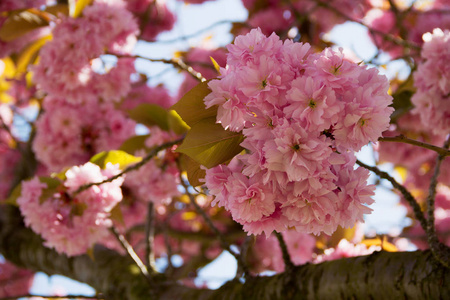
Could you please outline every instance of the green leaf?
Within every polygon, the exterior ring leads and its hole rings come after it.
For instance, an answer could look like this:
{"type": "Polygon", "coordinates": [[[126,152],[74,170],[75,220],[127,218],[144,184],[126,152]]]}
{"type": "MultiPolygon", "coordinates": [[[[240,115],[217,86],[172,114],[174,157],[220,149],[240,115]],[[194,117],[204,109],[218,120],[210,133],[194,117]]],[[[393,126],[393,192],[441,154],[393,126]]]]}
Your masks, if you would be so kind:
{"type": "Polygon", "coordinates": [[[114,207],[110,212],[110,219],[119,223],[120,225],[125,226],[125,224],[122,211],[119,204],[118,204],[114,206],[114,207]]]}
{"type": "Polygon", "coordinates": [[[71,18],[72,17],[75,18],[79,17],[82,13],[85,7],[92,4],[93,0],[75,0],[77,1],[73,0],[69,2],[71,3],[70,4],[69,9],[71,18]]]}
{"type": "Polygon", "coordinates": [[[174,110],[169,110],[168,113],[168,124],[170,129],[175,133],[181,135],[187,132],[190,128],[183,120],[178,113],[174,110]]]}
{"type": "Polygon", "coordinates": [[[55,16],[58,16],[60,13],[66,16],[69,16],[69,6],[66,4],[55,4],[57,5],[48,6],[45,10],[45,12],[49,13],[55,16]]]}
{"type": "Polygon", "coordinates": [[[0,28],[0,39],[6,42],[9,42],[18,38],[38,28],[50,25],[49,24],[49,20],[45,16],[45,14],[39,11],[34,9],[30,9],[30,10],[14,12],[9,16],[0,28]]]}
{"type": "Polygon", "coordinates": [[[214,67],[220,76],[220,66],[214,58],[210,56],[210,58],[214,66],[214,67]]]}
{"type": "Polygon", "coordinates": [[[188,129],[189,131],[189,126],[183,121],[176,111],[172,110],[167,110],[162,107],[158,105],[145,103],[139,105],[133,109],[128,111],[128,115],[134,120],[138,122],[147,126],[157,126],[166,131],[172,131],[178,134],[184,134],[188,129]]]}
{"type": "Polygon", "coordinates": [[[103,169],[106,167],[107,163],[119,164],[121,169],[125,169],[128,165],[136,163],[141,161],[142,159],[141,157],[137,157],[129,154],[124,151],[118,150],[114,150],[108,151],[101,152],[92,157],[89,161],[99,166],[103,169]]]}
{"type": "Polygon", "coordinates": [[[35,41],[26,47],[19,55],[17,62],[17,67],[16,74],[19,76],[27,71],[27,67],[35,61],[38,55],[38,51],[49,41],[52,39],[52,35],[47,35],[35,41]]]}
{"type": "Polygon", "coordinates": [[[162,107],[158,105],[145,103],[139,105],[133,109],[128,111],[129,117],[138,122],[147,126],[152,126],[156,125],[165,131],[169,131],[169,126],[168,122],[167,111],[162,107]]]}
{"type": "Polygon", "coordinates": [[[189,182],[192,186],[200,186],[204,183],[203,182],[199,182],[201,181],[199,180],[204,178],[206,174],[205,170],[200,168],[201,165],[197,162],[189,157],[189,156],[183,154],[180,156],[180,160],[181,168],[185,171],[186,171],[189,182]]]}
{"type": "Polygon", "coordinates": [[[22,184],[21,183],[17,185],[16,185],[14,189],[12,191],[10,195],[5,201],[6,204],[10,204],[18,207],[17,200],[21,195],[22,184]]]}
{"type": "Polygon", "coordinates": [[[178,102],[171,107],[174,110],[179,114],[185,123],[191,127],[200,121],[207,118],[211,117],[215,117],[217,114],[217,106],[214,106],[208,109],[206,109],[203,99],[209,94],[212,93],[208,86],[208,81],[199,83],[199,84],[186,93],[178,102]]]}
{"type": "Polygon", "coordinates": [[[145,151],[150,150],[146,147],[145,142],[148,138],[150,135],[148,134],[146,135],[142,135],[134,136],[130,138],[123,142],[119,149],[120,150],[127,152],[129,154],[133,155],[137,152],[136,151],[144,149],[145,151]]]}
{"type": "Polygon", "coordinates": [[[204,119],[196,123],[191,128],[183,142],[177,149],[176,151],[187,155],[198,163],[207,167],[207,168],[211,168],[219,164],[226,162],[242,151],[243,149],[240,145],[244,138],[242,134],[226,130],[219,124],[215,124],[216,118],[211,116],[210,118],[204,119]]]}
{"type": "Polygon", "coordinates": [[[61,187],[62,183],[59,179],[50,177],[39,177],[40,183],[44,183],[48,186],[44,189],[43,190],[39,200],[41,205],[44,201],[45,201],[53,196],[58,190],[61,187]]]}
{"type": "Polygon", "coordinates": [[[71,215],[74,216],[82,216],[84,212],[87,208],[88,207],[86,203],[73,203],[72,206],[71,211],[71,215]]]}
{"type": "MultiPolygon", "coordinates": [[[[43,189],[39,200],[41,204],[47,199],[53,196],[58,190],[62,183],[59,179],[50,177],[39,177],[40,183],[44,183],[48,186],[47,187],[43,189]]],[[[5,203],[12,204],[10,205],[18,206],[17,201],[17,199],[21,196],[22,186],[22,182],[15,187],[11,193],[11,195],[6,199],[5,203]]]]}

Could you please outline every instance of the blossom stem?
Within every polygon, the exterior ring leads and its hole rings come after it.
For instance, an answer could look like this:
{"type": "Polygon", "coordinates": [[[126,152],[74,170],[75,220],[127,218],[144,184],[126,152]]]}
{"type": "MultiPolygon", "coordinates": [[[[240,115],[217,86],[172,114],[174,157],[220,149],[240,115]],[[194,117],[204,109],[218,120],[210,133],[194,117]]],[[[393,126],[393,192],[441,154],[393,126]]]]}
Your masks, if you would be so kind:
{"type": "Polygon", "coordinates": [[[163,144],[157,147],[153,148],[153,150],[148,153],[141,161],[126,168],[121,172],[111,177],[100,182],[95,182],[87,184],[81,186],[73,193],[73,197],[82,192],[88,189],[93,186],[100,185],[106,183],[111,182],[127,173],[138,169],[144,165],[154,157],[160,151],[170,147],[183,141],[184,137],[181,138],[174,141],[171,141],[163,144]]]}
{"type": "Polygon", "coordinates": [[[146,224],[145,228],[146,236],[146,265],[149,271],[155,270],[155,265],[154,246],[155,224],[155,212],[154,205],[153,201],[148,203],[148,208],[146,224]]]}
{"type": "MultiPolygon", "coordinates": [[[[445,157],[443,154],[439,154],[436,160],[436,164],[435,168],[434,173],[431,179],[429,189],[429,193],[427,199],[427,213],[428,219],[427,228],[426,232],[427,232],[428,241],[431,250],[436,259],[444,265],[450,269],[450,249],[444,245],[439,242],[436,232],[434,210],[435,212],[435,201],[436,189],[438,181],[437,179],[439,175],[441,165],[445,157]]],[[[450,142],[450,135],[444,145],[444,149],[448,149],[450,142]]]]}
{"type": "Polygon", "coordinates": [[[138,267],[141,273],[147,280],[150,284],[153,284],[151,280],[150,274],[146,266],[145,265],[136,253],[131,245],[122,234],[119,233],[116,228],[112,227],[111,231],[120,243],[124,249],[125,250],[126,250],[128,254],[138,267]]]}
{"type": "Polygon", "coordinates": [[[280,247],[282,251],[282,255],[285,266],[287,272],[290,272],[294,270],[294,265],[291,259],[288,251],[287,246],[281,233],[277,232],[275,232],[275,234],[278,240],[280,247]]]}
{"type": "Polygon", "coordinates": [[[123,57],[148,60],[152,62],[159,62],[167,64],[170,64],[179,69],[187,72],[198,81],[202,82],[206,81],[206,78],[199,72],[198,72],[184,62],[183,60],[179,59],[154,59],[138,55],[124,55],[112,54],[110,55],[114,55],[117,57],[123,57]]]}
{"type": "Polygon", "coordinates": [[[181,184],[185,190],[186,195],[189,197],[190,201],[195,208],[195,209],[203,218],[207,224],[217,237],[218,238],[223,249],[227,250],[231,254],[235,257],[239,266],[243,269],[244,274],[249,274],[248,268],[241,255],[241,254],[237,253],[232,249],[230,245],[224,238],[222,234],[214,224],[211,219],[206,213],[198,204],[194,196],[188,191],[188,187],[180,174],[180,180],[181,184]]]}
{"type": "Polygon", "coordinates": [[[378,141],[383,142],[398,142],[405,143],[417,146],[431,150],[437,152],[440,156],[447,157],[445,156],[450,156],[450,150],[447,149],[442,147],[438,147],[427,143],[422,142],[408,138],[403,135],[398,135],[400,136],[390,137],[383,137],[378,140],[378,141]]]}
{"type": "Polygon", "coordinates": [[[358,160],[356,162],[359,166],[363,167],[368,170],[371,171],[380,177],[380,178],[388,180],[403,196],[413,209],[415,217],[420,223],[422,228],[427,232],[427,222],[423,213],[417,201],[414,197],[404,186],[399,183],[391,176],[386,172],[380,170],[376,167],[370,166],[358,160]]]}
{"type": "Polygon", "coordinates": [[[356,20],[342,12],[338,9],[325,1],[317,0],[312,0],[316,3],[322,7],[326,8],[347,20],[353,22],[357,23],[365,27],[371,32],[383,36],[385,40],[390,41],[400,46],[417,50],[419,50],[422,48],[418,45],[410,41],[407,41],[388,33],[385,33],[376,29],[372,28],[363,21],[356,20]]]}

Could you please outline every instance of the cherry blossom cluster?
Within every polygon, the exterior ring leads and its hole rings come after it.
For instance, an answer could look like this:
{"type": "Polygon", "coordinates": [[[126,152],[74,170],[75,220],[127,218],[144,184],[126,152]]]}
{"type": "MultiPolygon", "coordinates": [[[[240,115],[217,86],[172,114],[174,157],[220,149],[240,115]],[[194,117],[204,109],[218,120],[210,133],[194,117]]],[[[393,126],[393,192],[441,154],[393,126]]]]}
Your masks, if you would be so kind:
{"type": "MultiPolygon", "coordinates": [[[[385,6],[375,7],[368,12],[364,19],[365,23],[372,28],[387,34],[397,36],[420,45],[423,43],[422,36],[424,33],[433,31],[434,28],[450,29],[450,15],[444,11],[450,9],[450,5],[448,1],[428,1],[428,3],[421,3],[406,9],[400,7],[402,16],[401,18],[397,18],[396,14],[391,10],[385,10],[385,6]]],[[[378,48],[390,54],[391,57],[395,58],[403,56],[405,48],[385,38],[382,34],[373,33],[371,36],[378,48]]]]}
{"type": "Polygon", "coordinates": [[[0,297],[5,298],[16,296],[19,296],[27,294],[33,283],[34,274],[31,270],[23,269],[19,268],[7,261],[0,261],[0,297]]]}
{"type": "Polygon", "coordinates": [[[412,112],[419,115],[421,120],[422,126],[436,134],[446,135],[450,133],[450,67],[448,63],[450,60],[450,30],[435,29],[432,34],[428,33],[424,35],[424,43],[421,55],[424,60],[424,62],[418,64],[418,68],[414,74],[414,84],[417,89],[411,100],[415,107],[412,112]]]}
{"type": "MultiPolygon", "coordinates": [[[[308,34],[312,37],[322,32],[328,32],[336,25],[347,21],[343,16],[328,8],[321,5],[313,0],[299,0],[287,2],[280,0],[265,0],[261,1],[249,0],[243,0],[243,4],[249,11],[249,18],[248,22],[253,28],[260,27],[264,34],[270,34],[273,32],[280,32],[288,30],[297,23],[302,22],[300,26],[305,27],[304,22],[308,22],[310,32],[308,34]]],[[[360,20],[371,7],[370,0],[333,0],[331,1],[325,1],[336,10],[355,20],[360,20]]]]}
{"type": "MultiPolygon", "coordinates": [[[[267,270],[274,271],[278,273],[283,272],[285,267],[278,239],[273,234],[266,238],[262,236],[257,236],[254,244],[251,249],[251,255],[248,256],[249,262],[252,272],[259,273],[267,270]]],[[[286,244],[287,249],[292,262],[295,265],[300,265],[312,261],[312,259],[316,243],[316,239],[311,235],[303,233],[299,233],[294,230],[288,230],[282,233],[282,236],[286,244]]]]}
{"type": "Polygon", "coordinates": [[[97,0],[92,4],[84,9],[82,17],[77,18],[63,17],[56,25],[52,32],[54,38],[41,49],[39,64],[33,69],[34,73],[33,79],[39,87],[49,94],[75,104],[83,103],[96,102],[100,99],[104,101],[118,101],[130,91],[129,77],[134,71],[134,65],[126,59],[119,59],[115,67],[101,74],[93,67],[92,60],[105,53],[106,48],[110,53],[129,54],[137,41],[138,26],[133,16],[126,8],[124,3],[119,0],[97,0]]]}
{"type": "Polygon", "coordinates": [[[74,192],[81,186],[86,184],[100,182],[113,176],[119,172],[118,167],[108,164],[103,171],[99,166],[90,163],[73,167],[65,173],[66,179],[60,189],[50,196],[46,196],[45,191],[47,184],[40,181],[38,177],[22,183],[21,196],[16,200],[24,218],[25,224],[45,240],[44,245],[53,248],[60,253],[64,253],[69,256],[83,254],[97,242],[108,236],[108,228],[113,224],[109,217],[112,208],[122,200],[122,193],[121,186],[123,182],[122,178],[99,185],[95,185],[74,196],[74,192]]]}
{"type": "Polygon", "coordinates": [[[227,68],[221,68],[221,78],[208,83],[212,92],[204,100],[207,107],[218,106],[217,120],[225,129],[243,133],[245,139],[240,145],[246,149],[246,154],[237,156],[227,165],[220,165],[206,171],[205,182],[211,193],[216,196],[215,202],[229,210],[234,220],[242,224],[245,231],[251,234],[270,233],[274,230],[280,232],[294,226],[298,232],[332,234],[338,226],[352,227],[356,221],[363,221],[363,214],[372,211],[366,205],[372,203],[373,185],[367,185],[368,171],[361,168],[353,169],[356,158],[353,153],[371,141],[375,142],[389,126],[392,98],[387,93],[389,85],[387,79],[377,71],[345,60],[341,51],[336,52],[328,48],[319,53],[310,53],[310,45],[289,41],[282,42],[275,34],[265,37],[260,30],[255,29],[245,36],[238,36],[233,44],[228,46],[227,68]]]}
{"type": "Polygon", "coordinates": [[[48,96],[44,102],[44,112],[36,122],[36,134],[33,144],[33,149],[38,160],[44,164],[51,172],[58,172],[63,168],[84,163],[89,160],[92,156],[99,152],[118,148],[124,141],[134,135],[136,123],[132,120],[126,117],[124,113],[114,108],[111,103],[107,103],[100,105],[87,105],[83,106],[71,104],[57,98],[48,96]]]}

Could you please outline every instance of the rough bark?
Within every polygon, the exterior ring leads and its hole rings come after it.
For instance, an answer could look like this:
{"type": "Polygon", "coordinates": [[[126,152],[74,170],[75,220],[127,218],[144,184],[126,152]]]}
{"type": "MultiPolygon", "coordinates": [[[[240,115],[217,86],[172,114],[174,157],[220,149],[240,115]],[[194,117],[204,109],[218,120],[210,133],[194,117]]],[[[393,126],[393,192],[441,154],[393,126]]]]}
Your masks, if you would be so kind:
{"type": "Polygon", "coordinates": [[[450,275],[447,269],[436,263],[431,253],[427,251],[406,252],[400,253],[378,252],[368,256],[342,259],[315,265],[309,264],[297,267],[290,272],[268,277],[258,277],[247,279],[245,283],[236,280],[229,282],[218,290],[196,289],[183,286],[175,282],[168,281],[161,275],[155,277],[149,282],[140,273],[131,260],[113,251],[98,246],[94,252],[94,261],[86,255],[68,258],[42,246],[42,240],[30,230],[24,227],[21,217],[16,208],[9,206],[0,206],[0,252],[9,260],[24,267],[49,274],[61,274],[89,284],[109,299],[246,299],[405,299],[450,299],[450,275]]]}

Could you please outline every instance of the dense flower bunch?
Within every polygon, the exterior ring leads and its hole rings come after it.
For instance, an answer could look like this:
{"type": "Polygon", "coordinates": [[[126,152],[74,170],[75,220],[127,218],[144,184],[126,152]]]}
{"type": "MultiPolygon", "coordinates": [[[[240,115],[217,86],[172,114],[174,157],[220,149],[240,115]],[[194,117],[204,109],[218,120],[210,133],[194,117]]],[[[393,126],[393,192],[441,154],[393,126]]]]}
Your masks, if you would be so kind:
{"type": "Polygon", "coordinates": [[[44,107],[45,111],[36,122],[36,136],[33,142],[33,148],[39,161],[43,163],[50,171],[59,172],[62,168],[84,163],[91,157],[99,152],[117,148],[128,138],[134,135],[136,123],[132,120],[125,117],[124,113],[115,109],[111,103],[107,103],[100,105],[87,105],[83,106],[71,104],[57,98],[47,97],[44,103],[44,107]]]}
{"type": "Polygon", "coordinates": [[[307,22],[308,26],[303,25],[298,29],[303,30],[307,27],[310,29],[309,35],[316,35],[322,32],[328,32],[336,25],[347,21],[341,14],[343,14],[355,20],[360,20],[371,7],[370,1],[366,0],[340,0],[324,1],[334,8],[334,11],[324,7],[313,0],[299,0],[288,2],[280,0],[264,0],[260,1],[252,0],[242,0],[243,4],[249,11],[249,18],[248,22],[253,28],[260,27],[264,34],[270,34],[273,32],[281,32],[286,31],[301,22],[307,22]]]}
{"type": "Polygon", "coordinates": [[[421,55],[425,62],[419,64],[417,70],[414,74],[414,84],[418,91],[411,97],[411,101],[415,106],[412,113],[420,115],[421,122],[423,127],[432,131],[433,133],[445,135],[450,133],[450,67],[448,63],[450,60],[450,30],[435,29],[432,34],[428,33],[424,35],[424,43],[421,55]]]}
{"type": "Polygon", "coordinates": [[[34,80],[39,87],[49,94],[75,104],[95,102],[100,98],[105,101],[118,101],[130,91],[129,75],[134,72],[134,66],[129,63],[129,59],[119,59],[116,66],[104,74],[98,73],[92,66],[92,60],[105,53],[105,49],[113,53],[130,53],[136,42],[136,35],[138,31],[138,26],[132,15],[120,0],[96,0],[92,5],[87,7],[83,12],[83,16],[79,18],[63,18],[55,27],[53,31],[53,40],[45,45],[40,52],[40,62],[34,69],[34,80]]]}
{"type": "Polygon", "coordinates": [[[112,208],[122,200],[121,186],[123,182],[122,177],[111,182],[93,186],[77,195],[72,195],[80,186],[91,183],[100,182],[118,173],[118,168],[110,164],[106,166],[105,170],[101,170],[98,166],[91,163],[87,163],[81,166],[72,167],[65,173],[66,179],[60,191],[48,197],[44,192],[47,187],[46,183],[41,182],[37,177],[23,183],[21,196],[16,199],[26,224],[35,232],[41,235],[45,241],[45,246],[54,248],[60,253],[64,253],[70,256],[83,254],[97,242],[109,235],[108,228],[113,224],[108,215],[112,208]]]}
{"type": "Polygon", "coordinates": [[[245,140],[240,145],[246,149],[246,154],[238,156],[227,166],[221,165],[207,170],[205,181],[212,194],[216,196],[215,202],[229,210],[236,221],[242,224],[245,231],[255,234],[283,231],[294,226],[298,231],[317,234],[323,232],[330,234],[336,230],[337,226],[350,227],[357,221],[362,221],[363,214],[371,211],[366,205],[372,203],[373,186],[367,186],[368,171],[361,168],[354,170],[355,157],[353,153],[371,141],[375,142],[388,127],[392,99],[387,93],[389,81],[375,69],[369,69],[344,59],[342,52],[336,52],[328,48],[319,53],[310,53],[310,46],[288,40],[283,43],[276,35],[264,36],[260,30],[252,30],[249,34],[237,37],[233,45],[228,46],[227,68],[222,68],[220,80],[213,80],[208,84],[212,91],[204,100],[207,107],[218,105],[217,121],[226,129],[243,133],[245,140]]]}
{"type": "MultiPolygon", "coordinates": [[[[384,33],[396,36],[400,36],[404,39],[415,43],[419,45],[423,44],[422,35],[427,32],[431,32],[435,28],[450,29],[450,14],[442,13],[450,8],[450,4],[446,1],[429,1],[425,4],[414,5],[406,9],[399,7],[402,16],[399,20],[393,10],[385,10],[386,5],[372,8],[367,14],[364,21],[372,28],[384,33]]],[[[390,54],[391,57],[396,58],[401,57],[404,53],[405,48],[387,39],[382,35],[374,32],[371,36],[378,48],[390,54]]]]}
{"type": "Polygon", "coordinates": [[[5,298],[27,294],[27,293],[33,282],[34,274],[31,270],[23,269],[17,267],[11,263],[7,261],[0,261],[0,297],[5,298]]]}
{"type": "MultiPolygon", "coordinates": [[[[173,197],[181,195],[178,189],[179,181],[179,171],[172,153],[166,151],[165,154],[151,160],[142,167],[135,171],[129,173],[125,182],[125,185],[130,188],[134,196],[143,201],[148,202],[153,202],[156,204],[168,204],[173,197]]],[[[151,128],[150,136],[145,143],[146,147],[150,149],[154,147],[170,141],[176,139],[176,135],[162,130],[155,126],[151,128]]],[[[139,156],[139,152],[135,154],[139,156]]]]}

